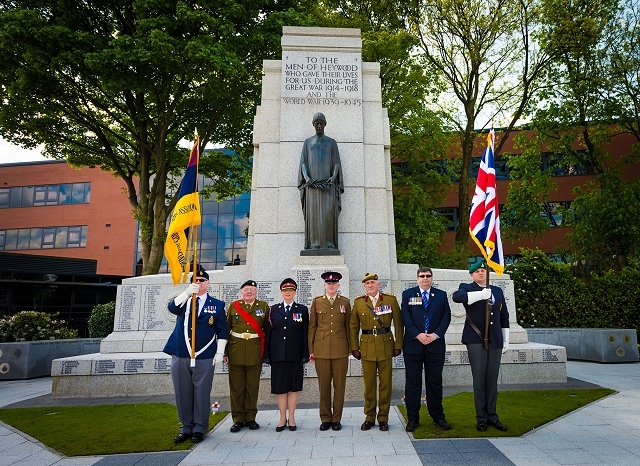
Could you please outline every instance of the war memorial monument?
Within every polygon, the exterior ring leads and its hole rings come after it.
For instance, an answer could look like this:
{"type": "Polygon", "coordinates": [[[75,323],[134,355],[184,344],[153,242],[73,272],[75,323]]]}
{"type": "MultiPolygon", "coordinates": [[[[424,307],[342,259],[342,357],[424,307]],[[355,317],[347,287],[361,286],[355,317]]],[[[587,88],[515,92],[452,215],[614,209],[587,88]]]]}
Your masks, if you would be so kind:
{"type": "MultiPolygon", "coordinates": [[[[261,104],[256,109],[253,134],[254,156],[247,258],[246,265],[228,266],[218,271],[210,271],[210,293],[228,304],[239,297],[239,286],[249,278],[259,283],[259,298],[273,304],[281,300],[279,284],[284,277],[293,277],[299,284],[296,300],[310,307],[312,297],[324,293],[321,273],[330,270],[343,274],[340,293],[352,299],[364,292],[360,279],[368,272],[379,274],[382,290],[400,296],[403,290],[416,285],[417,264],[397,264],[393,208],[389,123],[386,109],[382,105],[379,63],[362,62],[360,29],[283,27],[282,60],[264,60],[261,104]],[[305,224],[309,210],[302,212],[300,187],[313,185],[301,175],[301,152],[306,140],[314,135],[312,121],[319,112],[326,120],[324,131],[339,146],[340,175],[331,166],[333,180],[321,179],[338,198],[339,209],[330,209],[329,216],[337,222],[337,244],[306,245],[305,224]]],[[[57,359],[52,363],[53,395],[59,397],[107,396],[173,394],[169,369],[171,357],[161,351],[176,321],[167,311],[167,303],[187,285],[173,286],[169,273],[125,279],[118,289],[114,331],[100,343],[100,353],[57,359]]],[[[566,382],[566,356],[565,347],[529,342],[526,331],[517,324],[513,282],[505,274],[498,279],[492,276],[492,284],[503,288],[510,314],[510,347],[502,357],[499,384],[566,382]]],[[[446,336],[447,349],[443,378],[445,385],[471,385],[471,373],[465,346],[460,343],[465,316],[464,308],[450,299],[460,282],[469,282],[468,271],[435,269],[433,286],[448,292],[453,318],[446,336]]],[[[361,362],[351,358],[347,386],[346,400],[362,400],[361,362]]],[[[215,369],[213,392],[217,397],[228,396],[227,367],[223,364],[215,369]]],[[[403,358],[394,358],[393,389],[404,390],[403,358]]],[[[306,381],[299,401],[316,401],[318,387],[316,381],[306,381]]],[[[275,403],[268,381],[262,380],[259,403],[275,403]]],[[[306,377],[315,378],[314,364],[305,365],[306,377]]],[[[271,369],[265,364],[261,378],[269,379],[271,369]]]]}

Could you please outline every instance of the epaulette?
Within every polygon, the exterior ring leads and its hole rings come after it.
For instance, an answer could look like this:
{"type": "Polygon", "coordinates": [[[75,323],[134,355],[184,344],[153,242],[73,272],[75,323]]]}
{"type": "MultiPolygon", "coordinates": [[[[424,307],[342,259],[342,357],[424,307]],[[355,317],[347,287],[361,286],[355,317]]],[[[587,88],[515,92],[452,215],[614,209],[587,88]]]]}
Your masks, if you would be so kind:
{"type": "Polygon", "coordinates": [[[379,293],[382,295],[383,295],[395,297],[396,296],[392,293],[382,292],[379,293]]]}
{"type": "Polygon", "coordinates": [[[355,298],[354,297],[354,301],[361,298],[366,298],[367,295],[365,294],[361,295],[360,295],[355,298]]]}

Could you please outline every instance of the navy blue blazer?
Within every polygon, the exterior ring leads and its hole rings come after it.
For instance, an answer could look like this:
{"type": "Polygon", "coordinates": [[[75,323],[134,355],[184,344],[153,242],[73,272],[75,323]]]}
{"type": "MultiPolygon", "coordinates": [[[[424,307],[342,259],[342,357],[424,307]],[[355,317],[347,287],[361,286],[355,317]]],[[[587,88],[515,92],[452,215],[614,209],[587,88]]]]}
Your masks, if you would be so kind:
{"type": "Polygon", "coordinates": [[[403,291],[401,304],[402,318],[405,329],[404,333],[403,352],[410,354],[421,354],[425,345],[416,339],[417,335],[425,332],[425,318],[428,313],[430,322],[427,333],[436,333],[440,338],[426,346],[431,352],[446,352],[445,334],[451,322],[451,311],[447,296],[444,291],[431,287],[427,311],[422,305],[421,289],[417,286],[403,291]],[[412,300],[419,304],[408,304],[412,300]]]}
{"type": "Polygon", "coordinates": [[[300,362],[304,359],[309,360],[308,337],[309,315],[309,311],[307,307],[294,301],[288,317],[285,313],[285,306],[283,302],[273,305],[270,309],[269,319],[265,326],[265,347],[263,359],[271,363],[275,362],[292,361],[300,362]]]}
{"type": "MultiPolygon", "coordinates": [[[[213,358],[217,350],[217,339],[227,339],[228,336],[224,302],[206,294],[206,300],[201,313],[196,319],[196,359],[206,359],[213,358]]],[[[168,311],[177,316],[175,327],[162,352],[182,358],[190,358],[191,332],[191,299],[181,306],[177,306],[174,299],[168,306],[168,311]]]]}
{"type": "MultiPolygon", "coordinates": [[[[490,323],[489,340],[494,349],[503,349],[503,343],[502,328],[509,328],[509,315],[503,293],[501,288],[494,286],[490,286],[494,299],[494,303],[490,311],[490,323]]],[[[463,304],[467,314],[480,331],[484,335],[486,300],[481,300],[471,304],[466,303],[468,299],[467,292],[481,291],[483,287],[474,282],[467,284],[460,284],[458,289],[453,295],[453,301],[459,303],[463,304]]],[[[466,319],[462,335],[462,343],[469,344],[482,343],[482,339],[474,330],[466,319]]]]}

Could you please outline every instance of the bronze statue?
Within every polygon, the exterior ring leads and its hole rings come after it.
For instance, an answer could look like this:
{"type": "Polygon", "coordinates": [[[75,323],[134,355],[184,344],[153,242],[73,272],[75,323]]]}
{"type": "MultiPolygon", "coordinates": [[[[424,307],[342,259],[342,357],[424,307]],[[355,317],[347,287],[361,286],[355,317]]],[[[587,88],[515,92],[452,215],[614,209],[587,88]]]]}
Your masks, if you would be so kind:
{"type": "Polygon", "coordinates": [[[312,122],[317,134],[305,140],[302,150],[299,172],[298,185],[301,195],[301,200],[305,223],[305,245],[301,255],[339,255],[338,244],[338,218],[341,208],[341,195],[344,191],[342,172],[338,147],[335,140],[323,134],[326,123],[326,117],[321,113],[315,113],[312,122]]]}

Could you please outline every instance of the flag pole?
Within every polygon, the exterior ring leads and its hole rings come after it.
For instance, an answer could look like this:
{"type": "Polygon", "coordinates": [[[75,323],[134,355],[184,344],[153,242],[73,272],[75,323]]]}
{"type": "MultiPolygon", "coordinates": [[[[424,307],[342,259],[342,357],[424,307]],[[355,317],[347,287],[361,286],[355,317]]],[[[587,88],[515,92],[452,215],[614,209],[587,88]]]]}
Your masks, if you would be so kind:
{"type": "MultiPolygon", "coordinates": [[[[196,363],[196,321],[197,317],[196,302],[196,295],[194,294],[191,301],[192,307],[191,311],[192,315],[191,322],[192,322],[191,335],[191,356],[190,367],[195,367],[196,363]]],[[[196,283],[197,267],[197,226],[193,226],[189,234],[191,241],[189,242],[192,247],[193,259],[192,283],[196,283]]],[[[198,192],[198,170],[199,166],[200,144],[197,129],[195,130],[196,150],[196,192],[198,192]]]]}
{"type": "MultiPolygon", "coordinates": [[[[489,328],[490,324],[490,298],[485,301],[485,320],[483,340],[483,347],[486,351],[488,348],[489,328]]],[[[490,277],[490,270],[488,264],[487,265],[486,283],[485,286],[489,289],[490,277]]]]}

